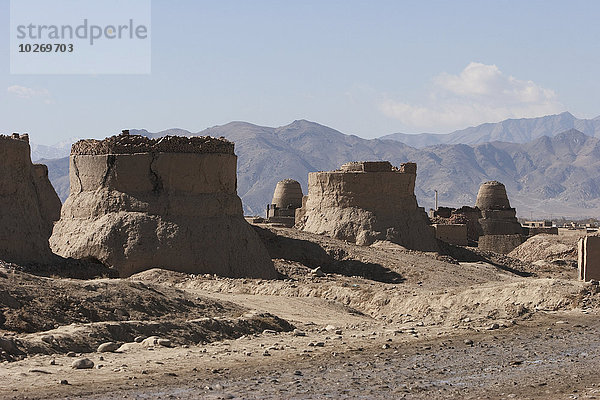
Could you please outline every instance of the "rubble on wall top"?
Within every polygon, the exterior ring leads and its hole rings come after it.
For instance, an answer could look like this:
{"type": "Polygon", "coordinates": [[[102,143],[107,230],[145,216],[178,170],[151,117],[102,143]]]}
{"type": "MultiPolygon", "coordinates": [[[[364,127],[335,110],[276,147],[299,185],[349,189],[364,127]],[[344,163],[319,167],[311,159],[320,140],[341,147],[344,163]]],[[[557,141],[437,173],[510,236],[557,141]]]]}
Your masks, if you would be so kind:
{"type": "Polygon", "coordinates": [[[338,171],[345,172],[396,172],[412,174],[416,174],[417,168],[416,163],[404,163],[400,165],[400,168],[395,167],[388,161],[356,161],[354,162],[349,162],[342,165],[338,171]]]}
{"type": "Polygon", "coordinates": [[[123,134],[106,138],[102,140],[90,139],[81,140],[73,144],[71,151],[71,155],[94,155],[117,154],[154,153],[207,153],[234,154],[234,143],[222,138],[215,138],[208,136],[194,137],[172,136],[165,136],[160,138],[154,139],[139,135],[130,135],[128,131],[124,131],[123,134]]]}
{"type": "Polygon", "coordinates": [[[495,186],[503,186],[505,185],[500,182],[495,180],[491,180],[493,181],[488,181],[483,183],[482,185],[495,186]]]}
{"type": "Polygon", "coordinates": [[[29,136],[27,133],[23,134],[14,133],[11,135],[0,135],[0,139],[7,140],[11,139],[14,140],[18,140],[23,141],[27,143],[29,143],[29,136]]]}
{"type": "Polygon", "coordinates": [[[278,182],[279,185],[279,183],[286,184],[298,184],[300,183],[296,180],[290,178],[286,178],[278,182]]]}

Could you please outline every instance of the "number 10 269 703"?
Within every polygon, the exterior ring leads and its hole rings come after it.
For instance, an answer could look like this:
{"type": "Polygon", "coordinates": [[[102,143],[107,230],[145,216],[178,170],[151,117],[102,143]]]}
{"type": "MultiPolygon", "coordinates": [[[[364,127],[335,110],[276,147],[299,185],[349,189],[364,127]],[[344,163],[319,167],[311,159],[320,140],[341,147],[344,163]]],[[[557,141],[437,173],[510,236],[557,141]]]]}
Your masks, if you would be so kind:
{"type": "Polygon", "coordinates": [[[74,47],[73,44],[49,44],[28,44],[19,44],[18,48],[19,53],[70,53],[74,51],[74,47]]]}

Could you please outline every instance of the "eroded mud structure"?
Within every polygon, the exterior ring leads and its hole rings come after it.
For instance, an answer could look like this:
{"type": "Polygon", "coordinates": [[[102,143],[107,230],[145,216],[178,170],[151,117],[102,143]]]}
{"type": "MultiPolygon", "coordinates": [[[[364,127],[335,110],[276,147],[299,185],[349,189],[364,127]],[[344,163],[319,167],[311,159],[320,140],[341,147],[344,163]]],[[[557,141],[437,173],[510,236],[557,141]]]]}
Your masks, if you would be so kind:
{"type": "Polygon", "coordinates": [[[479,190],[476,201],[476,206],[481,212],[481,218],[478,220],[482,230],[482,236],[479,237],[478,248],[495,252],[507,254],[523,242],[522,228],[516,217],[516,210],[510,206],[505,187],[502,183],[495,181],[490,181],[482,184],[479,190]]]}
{"type": "Polygon", "coordinates": [[[56,225],[50,241],[53,250],[60,256],[78,258],[94,258],[117,269],[124,276],[155,267],[190,273],[209,273],[223,276],[273,278],[276,274],[268,253],[249,224],[243,218],[241,201],[237,194],[236,157],[233,143],[226,140],[207,137],[165,137],[157,139],[129,135],[125,130],[124,134],[101,140],[83,140],[73,144],[70,160],[70,194],[63,207],[60,221],[56,225]]]}
{"type": "Polygon", "coordinates": [[[17,263],[45,263],[51,261],[53,257],[48,242],[54,223],[60,217],[61,203],[48,178],[48,171],[46,165],[32,164],[30,155],[29,136],[14,134],[10,136],[0,135],[0,260],[17,263]]]}
{"type": "Polygon", "coordinates": [[[274,191],[272,202],[267,207],[267,222],[272,223],[279,224],[290,227],[295,224],[295,218],[296,210],[302,206],[303,192],[300,184],[298,181],[291,179],[285,179],[278,182],[274,191]]]}
{"type": "Polygon", "coordinates": [[[433,229],[429,224],[424,209],[419,207],[414,192],[417,167],[415,163],[406,163],[395,169],[387,160],[379,162],[353,162],[342,165],[340,170],[310,173],[308,180],[308,195],[304,198],[302,208],[296,211],[296,227],[303,230],[353,242],[362,245],[368,245],[378,240],[388,240],[402,245],[408,248],[427,251],[437,250],[433,229]]]}

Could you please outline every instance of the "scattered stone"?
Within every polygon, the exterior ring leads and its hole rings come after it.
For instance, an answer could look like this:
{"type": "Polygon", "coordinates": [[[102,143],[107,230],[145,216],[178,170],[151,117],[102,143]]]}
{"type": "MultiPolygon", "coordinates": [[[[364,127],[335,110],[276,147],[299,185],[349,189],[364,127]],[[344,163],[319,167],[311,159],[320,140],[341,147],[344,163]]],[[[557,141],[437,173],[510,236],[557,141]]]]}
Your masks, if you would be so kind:
{"type": "Polygon", "coordinates": [[[263,356],[271,356],[271,355],[268,350],[265,350],[263,354],[263,356]]]}
{"type": "Polygon", "coordinates": [[[50,344],[54,341],[54,336],[52,335],[42,335],[40,339],[44,342],[50,344]]]}
{"type": "Polygon", "coordinates": [[[14,355],[20,354],[22,353],[18,348],[13,340],[9,338],[5,337],[0,337],[0,350],[2,350],[9,354],[14,355]]]}
{"type": "Polygon", "coordinates": [[[334,331],[337,329],[334,325],[327,325],[324,329],[329,332],[334,331]]]}
{"type": "Polygon", "coordinates": [[[263,332],[263,334],[277,334],[277,331],[269,329],[265,329],[263,332]]]}
{"type": "Polygon", "coordinates": [[[50,365],[57,365],[57,364],[55,359],[53,359],[50,361],[50,365]]]}
{"type": "Polygon", "coordinates": [[[119,350],[120,345],[114,342],[107,342],[102,344],[97,348],[97,352],[115,352],[118,348],[119,350]]]}
{"type": "Polygon", "coordinates": [[[473,345],[474,341],[473,343],[473,340],[469,339],[465,339],[464,342],[464,344],[469,345],[473,345]]]}
{"type": "Polygon", "coordinates": [[[325,343],[323,342],[319,342],[315,343],[315,346],[318,347],[324,347],[325,345],[325,343]]]}
{"type": "Polygon", "coordinates": [[[161,346],[168,347],[172,347],[172,344],[170,340],[168,339],[162,339],[162,338],[157,340],[157,344],[161,346]]]}
{"type": "Polygon", "coordinates": [[[488,330],[495,330],[500,328],[499,324],[497,323],[493,323],[489,328],[488,326],[488,330]]]}
{"type": "Polygon", "coordinates": [[[74,369],[90,369],[94,367],[94,362],[87,358],[83,358],[75,360],[74,360],[70,366],[74,369]]]}
{"type": "Polygon", "coordinates": [[[306,336],[306,333],[303,331],[298,329],[294,329],[293,334],[295,336],[306,336]]]}
{"type": "Polygon", "coordinates": [[[59,380],[59,384],[64,385],[69,385],[69,382],[65,379],[61,379],[63,380],[59,380]]]}
{"type": "Polygon", "coordinates": [[[65,355],[68,357],[76,357],[76,353],[72,351],[70,351],[65,355]]]}
{"type": "Polygon", "coordinates": [[[141,343],[148,337],[146,336],[138,336],[134,338],[134,342],[137,343],[141,343]]]}
{"type": "Polygon", "coordinates": [[[153,347],[158,345],[159,343],[157,342],[161,339],[157,336],[150,336],[143,340],[142,340],[141,344],[145,347],[153,347]]]}

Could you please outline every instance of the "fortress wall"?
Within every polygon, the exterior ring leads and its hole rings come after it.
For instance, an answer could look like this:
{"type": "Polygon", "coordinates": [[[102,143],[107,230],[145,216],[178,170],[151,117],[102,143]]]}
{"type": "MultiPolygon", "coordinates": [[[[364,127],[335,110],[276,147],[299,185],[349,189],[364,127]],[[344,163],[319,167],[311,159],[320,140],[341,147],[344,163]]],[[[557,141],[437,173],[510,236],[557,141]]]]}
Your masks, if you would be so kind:
{"type": "Polygon", "coordinates": [[[428,220],[424,210],[418,206],[414,192],[416,176],[416,165],[412,163],[403,164],[400,169],[394,169],[389,162],[354,162],[343,165],[341,170],[326,172],[309,173],[308,194],[303,201],[303,207],[296,212],[296,227],[312,233],[322,234],[362,245],[368,245],[378,240],[388,240],[413,249],[432,251],[437,249],[433,228],[428,225],[428,220]]]}
{"type": "Polygon", "coordinates": [[[5,261],[24,264],[29,263],[47,263],[54,259],[48,243],[53,224],[60,212],[60,201],[48,179],[46,167],[41,165],[33,165],[30,156],[30,149],[27,135],[0,136],[0,259],[5,261]]]}
{"type": "Polygon", "coordinates": [[[62,203],[50,181],[48,175],[48,166],[41,164],[33,164],[34,183],[38,197],[40,200],[40,214],[46,227],[46,237],[49,238],[52,233],[54,223],[60,219],[60,214],[62,206],[62,203]]]}
{"type": "Polygon", "coordinates": [[[309,174],[307,208],[356,207],[375,212],[380,212],[388,214],[401,210],[414,210],[418,207],[414,191],[416,174],[407,174],[389,171],[385,172],[352,172],[333,171],[329,172],[317,172],[309,174]]]}
{"type": "Polygon", "coordinates": [[[76,155],[70,157],[70,171],[71,191],[63,210],[63,218],[76,217],[80,218],[98,216],[108,212],[128,211],[133,212],[145,212],[158,215],[235,216],[242,214],[241,201],[237,195],[236,156],[227,154],[189,153],[178,154],[174,153],[140,153],[136,154],[102,155],[76,155]],[[98,193],[99,188],[103,189],[103,193],[98,193]]]}
{"type": "Polygon", "coordinates": [[[523,243],[522,235],[514,234],[512,235],[484,235],[479,238],[478,249],[486,251],[491,251],[502,254],[507,254],[517,247],[523,243]]]}
{"type": "Polygon", "coordinates": [[[251,227],[243,218],[241,201],[237,195],[236,157],[233,153],[233,144],[225,140],[211,138],[151,139],[139,136],[122,135],[99,141],[81,141],[73,146],[70,164],[71,193],[63,208],[61,219],[55,228],[51,241],[52,248],[61,256],[78,258],[93,257],[116,268],[123,277],[147,269],[157,267],[191,273],[212,273],[224,276],[274,278],[276,273],[266,250],[251,227]],[[103,154],[113,151],[117,154],[103,154]]]}

